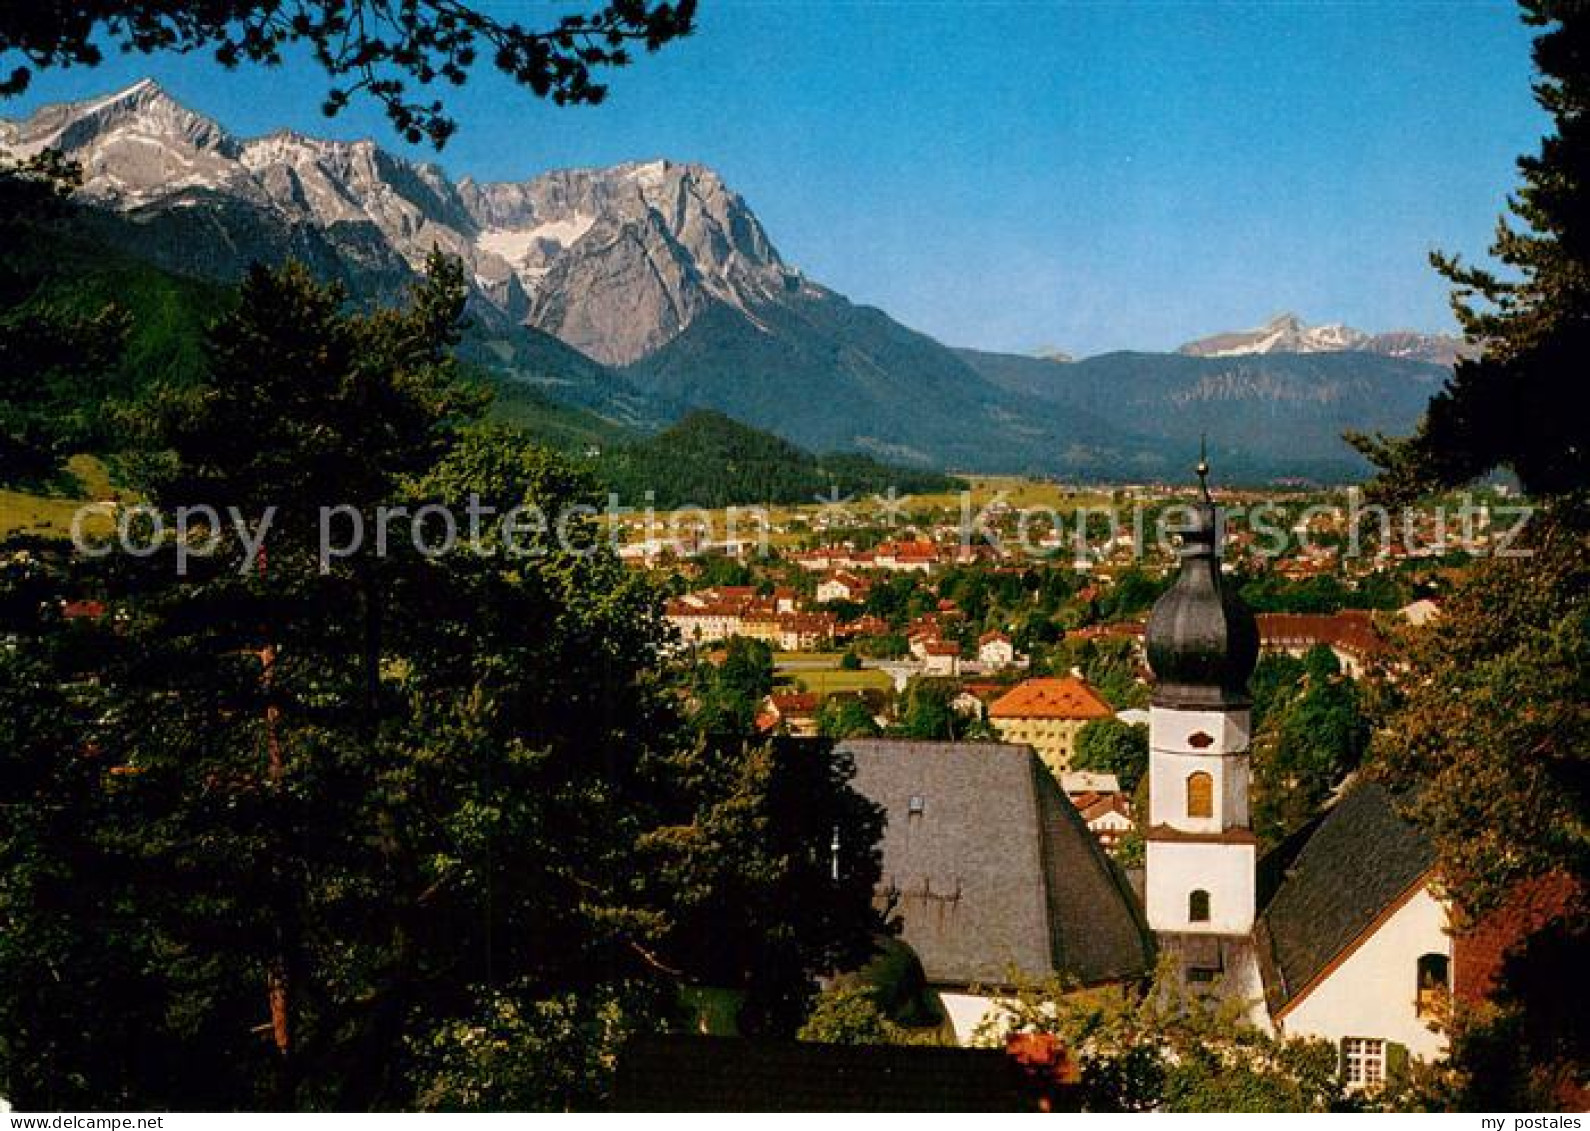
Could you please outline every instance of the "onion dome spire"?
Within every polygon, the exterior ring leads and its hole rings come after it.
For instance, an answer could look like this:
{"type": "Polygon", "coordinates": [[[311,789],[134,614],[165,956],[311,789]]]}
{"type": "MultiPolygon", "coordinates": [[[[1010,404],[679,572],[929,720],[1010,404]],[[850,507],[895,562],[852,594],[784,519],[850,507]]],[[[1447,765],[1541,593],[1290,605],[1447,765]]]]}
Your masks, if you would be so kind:
{"type": "Polygon", "coordinates": [[[1255,617],[1235,592],[1223,584],[1221,573],[1222,512],[1213,502],[1208,489],[1209,466],[1203,443],[1197,468],[1201,500],[1184,508],[1188,518],[1172,530],[1180,536],[1180,572],[1174,584],[1155,604],[1149,618],[1145,638],[1148,661],[1156,679],[1152,702],[1158,706],[1216,710],[1249,705],[1247,685],[1257,661],[1259,642],[1255,617]]]}

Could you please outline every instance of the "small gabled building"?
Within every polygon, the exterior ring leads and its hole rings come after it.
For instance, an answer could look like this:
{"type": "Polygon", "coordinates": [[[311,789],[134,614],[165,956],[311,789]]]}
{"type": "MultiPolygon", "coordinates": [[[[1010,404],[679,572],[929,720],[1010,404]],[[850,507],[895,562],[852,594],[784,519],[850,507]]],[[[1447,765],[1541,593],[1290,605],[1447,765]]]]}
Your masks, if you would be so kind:
{"type": "Polygon", "coordinates": [[[758,729],[764,732],[771,732],[783,728],[792,736],[814,736],[817,732],[817,716],[820,706],[819,697],[813,693],[800,691],[777,691],[764,698],[757,715],[756,722],[758,729]]]}
{"type": "Polygon", "coordinates": [[[1153,974],[1155,947],[1124,873],[1109,859],[1031,746],[997,743],[854,739],[838,745],[855,762],[854,788],[886,811],[878,903],[901,919],[903,940],[917,953],[960,1041],[965,1042],[984,1018],[997,1009],[998,992],[1016,983],[1060,974],[1086,986],[1135,981],[1153,974]]]}
{"type": "Polygon", "coordinates": [[[1269,1016],[1279,1035],[1321,1038],[1338,1043],[1348,1084],[1369,1087],[1384,1081],[1389,1064],[1403,1054],[1433,1060],[1445,1050],[1446,1039],[1439,1026],[1447,1018],[1454,949],[1448,911],[1434,873],[1435,854],[1428,837],[1397,815],[1391,795],[1377,783],[1358,783],[1316,821],[1260,862],[1264,885],[1275,884],[1259,916],[1254,938],[1269,1016]]]}
{"type": "Polygon", "coordinates": [[[1013,642],[1009,635],[999,630],[994,630],[980,636],[978,644],[978,659],[987,671],[999,671],[1016,663],[1017,658],[1013,642]]]}
{"type": "Polygon", "coordinates": [[[817,603],[824,604],[836,601],[859,602],[864,601],[871,589],[871,583],[865,578],[846,570],[840,570],[821,580],[816,587],[815,598],[817,603]]]}
{"type": "Polygon", "coordinates": [[[922,675],[929,677],[956,677],[960,671],[960,646],[952,641],[940,640],[924,641],[921,649],[922,675]]]}

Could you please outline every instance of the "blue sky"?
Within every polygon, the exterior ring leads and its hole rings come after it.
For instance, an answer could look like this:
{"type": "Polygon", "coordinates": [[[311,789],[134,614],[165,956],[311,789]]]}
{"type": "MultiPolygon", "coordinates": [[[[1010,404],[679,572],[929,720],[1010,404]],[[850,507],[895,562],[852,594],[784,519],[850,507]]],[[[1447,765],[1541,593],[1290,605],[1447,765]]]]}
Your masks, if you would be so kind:
{"type": "MultiPolygon", "coordinates": [[[[1547,122],[1530,97],[1529,36],[1511,3],[1475,0],[1227,3],[1198,0],[996,3],[703,0],[698,34],[614,75],[609,102],[598,108],[553,109],[482,69],[452,100],[462,127],[439,160],[455,178],[522,179],[549,168],[664,156],[715,166],[761,217],[781,252],[815,279],[950,343],[1023,351],[1048,344],[1080,355],[1118,348],[1169,348],[1206,332],[1252,325],[1281,310],[1370,329],[1451,327],[1444,285],[1425,262],[1431,248],[1481,253],[1515,178],[1514,157],[1534,147],[1547,122]]],[[[431,152],[399,142],[376,107],[356,106],[329,123],[318,111],[326,83],[311,65],[227,73],[201,57],[112,57],[100,68],[40,75],[27,97],[0,104],[0,116],[18,117],[40,103],[106,92],[150,74],[181,100],[245,136],[283,126],[337,137],[372,136],[391,149],[428,160],[431,152]]],[[[533,21],[568,4],[497,4],[533,21]]]]}

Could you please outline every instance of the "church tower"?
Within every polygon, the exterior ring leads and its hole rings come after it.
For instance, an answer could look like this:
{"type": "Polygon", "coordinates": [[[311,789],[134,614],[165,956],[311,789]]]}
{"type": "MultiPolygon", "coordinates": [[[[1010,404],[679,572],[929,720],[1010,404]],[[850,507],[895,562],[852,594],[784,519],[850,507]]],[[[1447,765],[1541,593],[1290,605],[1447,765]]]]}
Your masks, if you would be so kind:
{"type": "Polygon", "coordinates": [[[1150,711],[1150,796],[1146,849],[1146,901],[1149,926],[1160,936],[1162,948],[1186,955],[1190,980],[1209,980],[1225,971],[1231,945],[1248,939],[1255,921],[1256,841],[1250,829],[1249,796],[1250,699],[1246,688],[1258,657],[1259,642],[1255,618],[1221,576],[1221,514],[1207,491],[1208,465],[1201,458],[1198,470],[1202,498],[1188,509],[1191,517],[1174,531],[1181,536],[1179,577],[1153,608],[1146,629],[1146,655],[1155,678],[1150,711]]]}

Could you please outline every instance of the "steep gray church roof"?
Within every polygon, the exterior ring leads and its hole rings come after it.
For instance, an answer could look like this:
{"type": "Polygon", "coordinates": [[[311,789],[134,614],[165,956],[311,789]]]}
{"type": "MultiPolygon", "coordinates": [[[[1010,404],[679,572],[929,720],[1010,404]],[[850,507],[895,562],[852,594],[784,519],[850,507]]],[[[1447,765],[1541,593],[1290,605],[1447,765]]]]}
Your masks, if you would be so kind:
{"type": "Polygon", "coordinates": [[[1434,863],[1434,850],[1426,835],[1396,814],[1391,795],[1380,784],[1359,782],[1309,830],[1278,847],[1260,863],[1260,879],[1274,875],[1278,882],[1256,925],[1256,943],[1270,1011],[1274,1015],[1297,997],[1384,913],[1426,875],[1434,863]]]}
{"type": "Polygon", "coordinates": [[[939,984],[1006,985],[1013,970],[1031,978],[1063,972],[1089,985],[1149,974],[1154,962],[1152,941],[1124,875],[1105,854],[1030,746],[1023,745],[854,739],[839,744],[856,762],[855,789],[888,811],[882,846],[884,890],[894,896],[904,927],[903,938],[920,956],[929,981],[939,984]]]}

